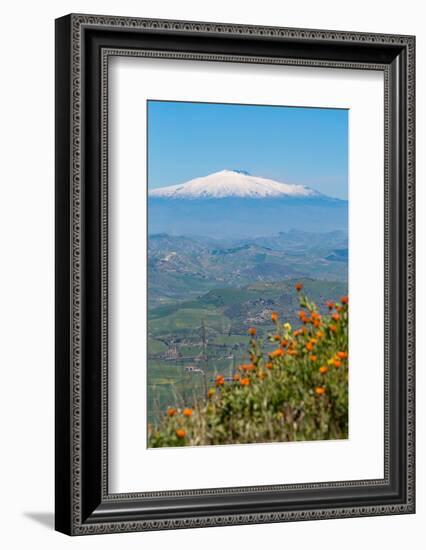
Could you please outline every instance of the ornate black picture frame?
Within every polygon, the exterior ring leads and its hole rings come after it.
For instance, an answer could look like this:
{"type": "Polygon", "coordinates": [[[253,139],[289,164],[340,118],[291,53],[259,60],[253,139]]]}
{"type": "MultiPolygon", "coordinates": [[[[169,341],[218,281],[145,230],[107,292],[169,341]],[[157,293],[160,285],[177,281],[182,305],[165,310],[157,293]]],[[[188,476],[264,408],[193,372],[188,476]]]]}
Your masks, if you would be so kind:
{"type": "Polygon", "coordinates": [[[415,37],[407,36],[131,18],[72,14],[56,20],[56,530],[71,535],[77,535],[227,525],[415,513],[414,401],[414,224],[415,118],[415,37]],[[287,485],[237,487],[145,493],[111,494],[108,490],[108,461],[107,292],[107,195],[108,191],[107,146],[108,101],[107,90],[108,58],[113,55],[309,66],[383,71],[385,84],[385,262],[385,290],[384,479],[287,485]]]}

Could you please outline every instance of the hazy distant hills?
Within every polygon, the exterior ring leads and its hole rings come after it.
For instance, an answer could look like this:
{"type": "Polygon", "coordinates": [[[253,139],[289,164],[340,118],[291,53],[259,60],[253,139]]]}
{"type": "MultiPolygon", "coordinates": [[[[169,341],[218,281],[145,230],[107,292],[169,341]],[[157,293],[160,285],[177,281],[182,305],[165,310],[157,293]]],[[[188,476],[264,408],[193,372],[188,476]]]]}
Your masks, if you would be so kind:
{"type": "Polygon", "coordinates": [[[305,277],[346,282],[347,276],[347,234],[343,231],[324,233],[311,233],[299,231],[292,231],[269,237],[239,239],[228,239],[196,238],[173,236],[164,233],[150,236],[148,242],[149,299],[151,307],[171,301],[186,299],[192,296],[198,296],[214,288],[240,287],[256,282],[269,282],[298,277],[305,277]]]}

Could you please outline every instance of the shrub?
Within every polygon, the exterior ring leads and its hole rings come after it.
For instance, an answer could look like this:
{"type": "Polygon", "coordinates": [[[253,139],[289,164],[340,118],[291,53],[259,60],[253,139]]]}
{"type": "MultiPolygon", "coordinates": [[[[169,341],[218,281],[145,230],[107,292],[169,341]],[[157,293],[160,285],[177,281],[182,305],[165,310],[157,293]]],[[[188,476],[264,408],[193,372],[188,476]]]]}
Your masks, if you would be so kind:
{"type": "Polygon", "coordinates": [[[268,353],[263,351],[261,343],[257,338],[255,326],[248,329],[250,337],[249,352],[250,362],[239,366],[232,381],[227,381],[223,375],[217,375],[214,387],[209,389],[205,398],[197,402],[193,408],[178,409],[170,408],[158,426],[149,428],[149,447],[197,445],[206,445],[336,439],[343,439],[348,437],[348,297],[342,297],[339,303],[327,302],[328,314],[321,314],[318,307],[302,293],[303,286],[299,283],[294,286],[299,294],[300,308],[299,316],[300,326],[295,329],[288,323],[281,322],[278,312],[272,312],[271,318],[275,330],[268,337],[274,348],[268,353]]]}

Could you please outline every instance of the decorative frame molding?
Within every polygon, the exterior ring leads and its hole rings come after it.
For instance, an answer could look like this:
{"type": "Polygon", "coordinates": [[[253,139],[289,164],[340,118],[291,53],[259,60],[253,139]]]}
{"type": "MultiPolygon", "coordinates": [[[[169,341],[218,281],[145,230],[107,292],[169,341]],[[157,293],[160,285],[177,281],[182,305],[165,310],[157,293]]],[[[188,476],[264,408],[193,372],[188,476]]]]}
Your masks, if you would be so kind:
{"type": "Polygon", "coordinates": [[[56,21],[56,281],[56,529],[74,535],[347,517],[414,513],[414,322],[414,284],[415,56],[415,37],[330,31],[84,15],[70,15],[56,21]],[[108,168],[108,58],[116,55],[164,58],[363,69],[383,71],[385,79],[385,456],[385,474],[383,480],[372,480],[148,493],[109,494],[107,461],[108,381],[107,325],[108,315],[108,168]],[[179,511],[173,503],[177,497],[189,500],[187,510],[179,511]],[[258,503],[244,503],[247,495],[255,495],[258,503]],[[214,502],[215,513],[202,511],[214,502]],[[329,504],[321,503],[320,494],[328,497],[329,504]]]}

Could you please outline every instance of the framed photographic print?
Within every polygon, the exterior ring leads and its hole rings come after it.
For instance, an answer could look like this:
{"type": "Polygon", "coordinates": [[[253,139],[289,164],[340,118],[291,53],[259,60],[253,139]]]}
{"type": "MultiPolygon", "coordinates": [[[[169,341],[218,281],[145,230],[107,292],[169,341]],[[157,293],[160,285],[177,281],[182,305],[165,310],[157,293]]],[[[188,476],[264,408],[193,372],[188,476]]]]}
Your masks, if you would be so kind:
{"type": "Polygon", "coordinates": [[[414,513],[414,160],[415,144],[414,36],[404,36],[71,14],[56,21],[56,530],[73,535],[414,513]]]}

